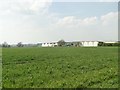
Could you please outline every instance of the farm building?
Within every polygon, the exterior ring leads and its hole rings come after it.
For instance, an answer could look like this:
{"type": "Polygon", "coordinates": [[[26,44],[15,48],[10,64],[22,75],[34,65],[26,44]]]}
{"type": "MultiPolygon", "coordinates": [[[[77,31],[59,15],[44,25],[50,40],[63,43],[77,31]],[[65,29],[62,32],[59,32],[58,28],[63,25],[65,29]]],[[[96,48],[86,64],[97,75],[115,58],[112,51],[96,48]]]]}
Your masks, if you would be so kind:
{"type": "Polygon", "coordinates": [[[49,43],[42,43],[42,47],[53,47],[58,46],[58,43],[56,42],[51,42],[49,43]]]}
{"type": "Polygon", "coordinates": [[[110,42],[106,41],[108,42],[104,41],[106,42],[99,42],[99,44],[97,45],[102,46],[120,46],[120,42],[118,41],[108,41],[110,42]]]}
{"type": "MultiPolygon", "coordinates": [[[[65,46],[74,46],[87,47],[97,47],[99,42],[97,41],[77,41],[75,42],[67,42],[66,41],[65,46]]],[[[49,43],[42,43],[42,47],[53,47],[58,46],[58,43],[56,42],[51,42],[49,43]]]]}
{"type": "Polygon", "coordinates": [[[103,43],[118,43],[114,41],[109,42],[107,41],[103,43]]]}
{"type": "MultiPolygon", "coordinates": [[[[71,42],[64,42],[66,43],[62,46],[67,46],[68,47],[72,46],[79,47],[91,47],[104,46],[114,46],[114,44],[118,45],[118,42],[109,42],[111,41],[107,42],[95,41],[75,41],[71,42]]],[[[46,42],[48,43],[41,43],[41,46],[44,47],[52,47],[59,46],[58,43],[59,42],[48,42],[50,43],[46,42]]]]}
{"type": "Polygon", "coordinates": [[[67,42],[66,41],[65,46],[74,46],[79,47],[77,46],[82,46],[82,43],[79,41],[76,41],[72,42],[67,42]]]}
{"type": "Polygon", "coordinates": [[[74,46],[87,47],[97,47],[99,42],[97,41],[78,41],[74,42],[66,42],[66,46],[74,46]]]}
{"type": "Polygon", "coordinates": [[[88,47],[97,47],[99,42],[97,41],[81,41],[82,45],[81,43],[81,46],[88,47]]]}

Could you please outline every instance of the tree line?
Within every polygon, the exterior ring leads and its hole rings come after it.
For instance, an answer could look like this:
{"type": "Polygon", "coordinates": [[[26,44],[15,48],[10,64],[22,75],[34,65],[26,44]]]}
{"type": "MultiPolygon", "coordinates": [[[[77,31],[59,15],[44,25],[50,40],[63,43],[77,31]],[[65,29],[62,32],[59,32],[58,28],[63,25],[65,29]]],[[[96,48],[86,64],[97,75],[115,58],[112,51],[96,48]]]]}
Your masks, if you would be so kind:
{"type": "MultiPolygon", "coordinates": [[[[74,46],[78,47],[82,45],[81,42],[66,42],[62,39],[57,42],[59,47],[68,46],[74,46]]],[[[120,42],[112,43],[99,42],[98,45],[99,46],[120,46],[120,42]]],[[[26,45],[21,42],[19,42],[14,46],[19,47],[24,47],[26,45]]],[[[6,42],[5,42],[1,45],[0,46],[1,47],[11,47],[11,45],[10,45],[6,42]]],[[[32,46],[37,46],[41,44],[35,44],[32,46]]],[[[29,45],[28,44],[28,46],[29,46],[29,45]]]]}
{"type": "MultiPolygon", "coordinates": [[[[11,45],[10,45],[6,42],[5,42],[1,45],[0,46],[3,47],[11,47],[11,45]]],[[[22,42],[20,42],[15,46],[19,47],[23,47],[24,45],[23,46],[22,42]]]]}
{"type": "Polygon", "coordinates": [[[120,42],[112,43],[99,42],[98,45],[99,46],[120,46],[120,42]]]}

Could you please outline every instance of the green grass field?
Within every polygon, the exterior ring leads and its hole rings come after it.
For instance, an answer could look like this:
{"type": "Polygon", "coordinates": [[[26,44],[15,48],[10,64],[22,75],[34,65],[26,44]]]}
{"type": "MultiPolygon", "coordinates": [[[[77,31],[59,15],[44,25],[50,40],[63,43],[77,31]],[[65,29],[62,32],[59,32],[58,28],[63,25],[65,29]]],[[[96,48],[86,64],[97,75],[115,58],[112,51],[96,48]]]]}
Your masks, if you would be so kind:
{"type": "Polygon", "coordinates": [[[0,48],[0,90],[2,87],[2,48],[0,48]]]}
{"type": "Polygon", "coordinates": [[[105,47],[91,48],[71,47],[56,47],[54,48],[3,48],[3,73],[2,71],[3,79],[3,87],[8,88],[118,88],[118,51],[117,47],[105,47]]]}

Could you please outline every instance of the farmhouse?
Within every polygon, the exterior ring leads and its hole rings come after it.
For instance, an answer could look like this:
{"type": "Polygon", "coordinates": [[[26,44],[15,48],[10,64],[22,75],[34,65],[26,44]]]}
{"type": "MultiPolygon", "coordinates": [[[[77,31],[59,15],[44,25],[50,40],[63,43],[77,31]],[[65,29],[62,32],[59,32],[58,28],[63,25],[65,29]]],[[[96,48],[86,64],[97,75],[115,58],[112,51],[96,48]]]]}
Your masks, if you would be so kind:
{"type": "Polygon", "coordinates": [[[48,43],[42,43],[42,47],[53,47],[58,46],[58,43],[56,42],[48,42],[50,43],[46,42],[48,43]]]}
{"type": "Polygon", "coordinates": [[[81,43],[81,46],[88,47],[97,47],[99,42],[97,41],[81,41],[82,45],[81,43]]]}

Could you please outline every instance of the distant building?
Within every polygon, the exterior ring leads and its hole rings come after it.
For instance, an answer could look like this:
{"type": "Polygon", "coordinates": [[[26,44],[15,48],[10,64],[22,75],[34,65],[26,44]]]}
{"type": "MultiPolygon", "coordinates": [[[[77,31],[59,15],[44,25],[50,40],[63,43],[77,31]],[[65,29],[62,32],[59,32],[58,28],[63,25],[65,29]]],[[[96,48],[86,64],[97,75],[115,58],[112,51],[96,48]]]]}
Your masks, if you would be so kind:
{"type": "Polygon", "coordinates": [[[114,41],[110,41],[108,42],[103,42],[106,43],[118,43],[114,41]]]}
{"type": "MultiPolygon", "coordinates": [[[[72,47],[92,47],[103,46],[112,46],[112,43],[114,46],[114,44],[118,45],[117,44],[115,44],[119,42],[114,42],[108,41],[110,42],[95,41],[74,41],[70,42],[65,42],[65,45],[62,45],[68,47],[74,46],[72,47]],[[111,45],[109,45],[109,44],[110,44],[111,45]]],[[[47,42],[43,43],[31,44],[24,44],[24,46],[31,47],[31,46],[34,47],[34,46],[41,47],[54,47],[58,46],[58,42],[47,42]]]]}
{"type": "MultiPolygon", "coordinates": [[[[65,46],[74,46],[79,47],[77,46],[84,47],[97,47],[99,42],[97,41],[75,41],[73,42],[67,42],[66,41],[65,46]]],[[[56,42],[50,42],[48,43],[42,43],[42,45],[40,46],[45,47],[53,47],[58,46],[58,43],[56,42]]]]}
{"type": "Polygon", "coordinates": [[[42,43],[42,47],[53,47],[58,46],[58,43],[56,42],[48,42],[50,43],[46,42],[48,43],[42,43]]]}
{"type": "Polygon", "coordinates": [[[99,42],[97,41],[81,41],[82,45],[80,46],[89,47],[97,47],[99,42]]]}
{"type": "Polygon", "coordinates": [[[82,46],[82,43],[79,41],[76,41],[72,42],[66,42],[65,46],[73,46],[77,47],[82,46]]]}
{"type": "Polygon", "coordinates": [[[73,46],[80,47],[78,46],[83,47],[97,47],[99,42],[97,41],[75,41],[73,42],[66,42],[66,45],[69,46],[73,46]]]}

